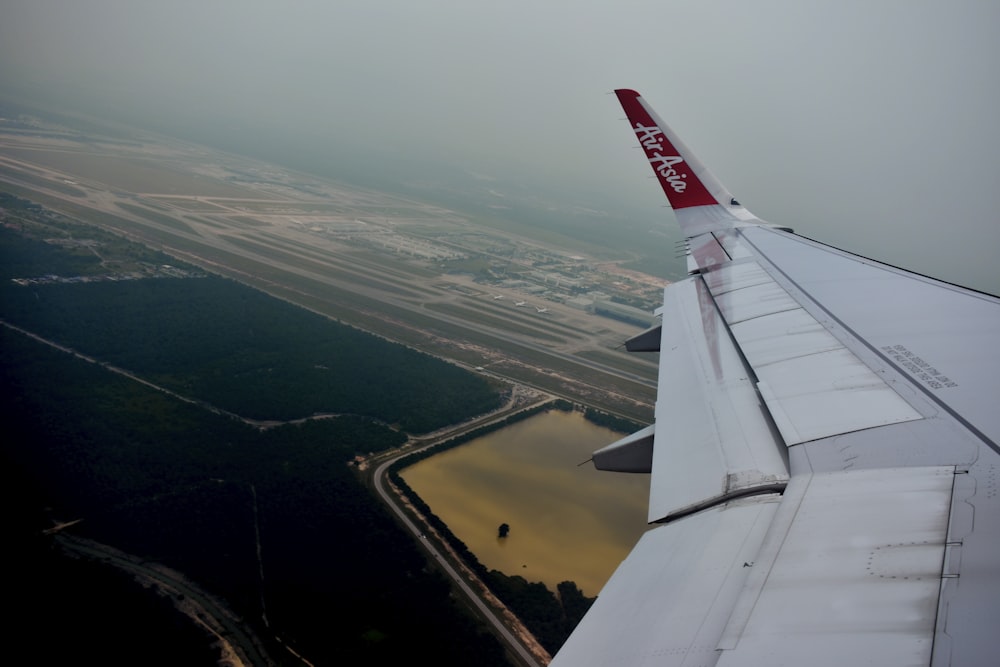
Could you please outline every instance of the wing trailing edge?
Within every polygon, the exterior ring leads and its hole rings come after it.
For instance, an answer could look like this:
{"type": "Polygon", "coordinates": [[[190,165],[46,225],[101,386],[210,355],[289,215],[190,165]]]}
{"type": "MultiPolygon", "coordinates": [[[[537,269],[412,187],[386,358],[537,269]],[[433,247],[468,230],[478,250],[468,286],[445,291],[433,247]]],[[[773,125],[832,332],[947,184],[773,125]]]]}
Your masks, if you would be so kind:
{"type": "Polygon", "coordinates": [[[743,499],[649,530],[616,571],[570,638],[551,662],[551,667],[677,665],[711,665],[718,659],[717,642],[728,624],[731,611],[747,582],[755,558],[778,507],[779,495],[768,495],[743,499]]]}

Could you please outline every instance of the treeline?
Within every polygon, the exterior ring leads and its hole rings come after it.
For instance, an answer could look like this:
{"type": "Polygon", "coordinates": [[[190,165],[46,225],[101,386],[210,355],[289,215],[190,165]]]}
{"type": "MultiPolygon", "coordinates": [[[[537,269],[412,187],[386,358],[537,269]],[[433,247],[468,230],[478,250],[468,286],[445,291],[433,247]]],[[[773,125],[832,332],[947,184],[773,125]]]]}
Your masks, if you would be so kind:
{"type": "Polygon", "coordinates": [[[112,267],[130,270],[141,264],[154,265],[169,264],[192,271],[196,269],[159,251],[148,248],[90,225],[82,224],[30,201],[4,192],[0,192],[0,256],[0,279],[30,278],[53,274],[65,277],[94,275],[108,272],[112,267]],[[47,242],[52,239],[61,240],[90,241],[98,244],[96,253],[91,247],[58,245],[47,242]]]}
{"type": "Polygon", "coordinates": [[[550,654],[555,654],[564,643],[597,598],[587,598],[573,581],[565,581],[558,583],[556,595],[540,582],[529,582],[519,575],[509,576],[497,570],[490,570],[486,578],[489,587],[525,624],[550,654]]]}
{"type": "Polygon", "coordinates": [[[68,253],[63,249],[41,239],[27,238],[9,228],[0,226],[0,278],[6,281],[15,278],[30,278],[39,277],[50,273],[67,276],[95,274],[100,268],[100,260],[92,252],[82,253],[68,253]]]}
{"type": "Polygon", "coordinates": [[[600,410],[588,406],[584,411],[584,417],[593,424],[623,433],[631,433],[641,429],[643,426],[630,419],[610,414],[600,410]]]}
{"type": "Polygon", "coordinates": [[[224,278],[194,278],[30,286],[0,285],[0,317],[37,334],[136,373],[160,385],[247,418],[262,420],[293,420],[319,413],[357,414],[392,424],[408,432],[427,432],[499,407],[501,395],[486,379],[441,360],[335,322],[224,278]]]}

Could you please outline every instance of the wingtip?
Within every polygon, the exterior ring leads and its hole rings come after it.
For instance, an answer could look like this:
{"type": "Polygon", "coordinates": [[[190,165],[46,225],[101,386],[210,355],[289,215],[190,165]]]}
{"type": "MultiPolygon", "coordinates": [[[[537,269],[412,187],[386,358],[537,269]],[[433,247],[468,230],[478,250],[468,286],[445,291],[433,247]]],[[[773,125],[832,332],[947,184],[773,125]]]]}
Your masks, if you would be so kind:
{"type": "Polygon", "coordinates": [[[634,132],[637,137],[670,204],[675,210],[684,208],[719,205],[718,200],[706,187],[700,176],[704,171],[700,164],[666,125],[656,115],[635,90],[622,88],[615,91],[634,132]]]}

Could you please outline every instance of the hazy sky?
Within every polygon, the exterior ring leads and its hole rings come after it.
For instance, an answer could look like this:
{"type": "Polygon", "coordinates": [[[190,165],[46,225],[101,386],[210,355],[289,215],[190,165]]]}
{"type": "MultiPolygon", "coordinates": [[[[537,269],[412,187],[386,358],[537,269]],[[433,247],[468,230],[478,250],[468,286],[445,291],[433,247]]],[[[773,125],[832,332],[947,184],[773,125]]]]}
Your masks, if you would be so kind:
{"type": "Polygon", "coordinates": [[[447,163],[478,174],[518,178],[541,193],[577,187],[611,207],[639,204],[672,225],[614,97],[606,94],[618,86],[638,89],[738,198],[760,217],[794,227],[809,236],[942,278],[999,292],[1000,204],[1000,2],[982,1],[763,0],[587,1],[330,0],[171,0],[3,0],[0,4],[0,92],[37,95],[82,110],[110,112],[164,126],[241,131],[315,149],[368,146],[379,159],[412,167],[447,163]]]}

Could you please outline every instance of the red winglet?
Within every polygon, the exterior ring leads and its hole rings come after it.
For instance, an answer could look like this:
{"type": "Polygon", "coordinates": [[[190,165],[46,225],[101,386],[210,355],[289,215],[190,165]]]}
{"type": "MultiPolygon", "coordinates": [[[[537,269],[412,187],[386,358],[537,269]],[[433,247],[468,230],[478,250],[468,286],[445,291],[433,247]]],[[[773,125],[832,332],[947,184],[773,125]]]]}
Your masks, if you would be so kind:
{"type": "Polygon", "coordinates": [[[718,202],[697,176],[682,154],[671,142],[660,121],[654,118],[643,103],[640,96],[635,90],[619,89],[615,92],[646,155],[663,190],[667,196],[672,208],[677,209],[708,205],[718,205],[718,202]]]}

